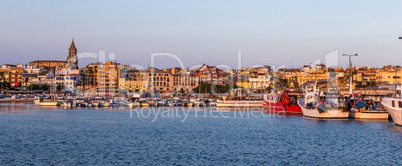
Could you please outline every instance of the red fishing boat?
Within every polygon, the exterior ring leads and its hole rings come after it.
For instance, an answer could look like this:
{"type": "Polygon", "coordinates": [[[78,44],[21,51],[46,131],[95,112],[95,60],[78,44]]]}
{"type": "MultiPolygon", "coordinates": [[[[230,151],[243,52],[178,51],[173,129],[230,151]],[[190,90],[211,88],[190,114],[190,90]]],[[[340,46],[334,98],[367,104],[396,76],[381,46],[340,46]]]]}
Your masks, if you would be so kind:
{"type": "Polygon", "coordinates": [[[302,114],[302,112],[301,108],[297,103],[297,99],[302,97],[302,92],[300,91],[292,91],[286,90],[280,95],[272,94],[268,94],[264,95],[264,100],[263,104],[264,108],[267,112],[281,112],[293,114],[302,114]]]}

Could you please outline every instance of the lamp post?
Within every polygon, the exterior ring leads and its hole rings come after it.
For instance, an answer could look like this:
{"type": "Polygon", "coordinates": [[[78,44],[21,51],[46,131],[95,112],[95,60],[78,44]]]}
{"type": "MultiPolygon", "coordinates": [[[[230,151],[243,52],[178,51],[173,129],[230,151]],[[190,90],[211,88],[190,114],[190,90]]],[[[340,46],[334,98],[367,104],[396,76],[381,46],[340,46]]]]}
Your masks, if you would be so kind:
{"type": "Polygon", "coordinates": [[[349,93],[352,94],[352,80],[353,82],[352,78],[353,80],[352,69],[351,71],[352,66],[352,62],[351,57],[354,56],[358,56],[358,54],[354,54],[350,55],[346,54],[343,54],[343,56],[348,56],[349,57],[349,61],[350,75],[350,80],[349,85],[350,83],[349,89],[349,93]]]}
{"type": "MultiPolygon", "coordinates": [[[[397,76],[398,67],[396,64],[395,69],[395,74],[394,79],[395,77],[394,81],[395,87],[395,92],[397,89],[397,83],[396,85],[397,80],[396,82],[397,76]]],[[[397,39],[402,39],[402,36],[401,36],[397,39]]]]}

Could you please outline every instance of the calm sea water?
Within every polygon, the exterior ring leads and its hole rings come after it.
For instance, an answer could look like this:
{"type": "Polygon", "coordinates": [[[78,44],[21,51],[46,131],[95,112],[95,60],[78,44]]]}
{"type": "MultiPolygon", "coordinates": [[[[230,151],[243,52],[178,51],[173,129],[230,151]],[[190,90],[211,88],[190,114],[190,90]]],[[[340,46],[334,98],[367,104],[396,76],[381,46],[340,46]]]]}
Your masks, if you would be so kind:
{"type": "Polygon", "coordinates": [[[0,105],[0,165],[24,165],[28,164],[47,165],[70,165],[74,164],[97,165],[167,165],[267,165],[323,165],[328,163],[334,165],[402,165],[402,128],[388,121],[325,120],[309,119],[298,116],[279,116],[258,112],[246,112],[239,110],[222,111],[193,109],[185,110],[179,108],[167,110],[166,108],[158,111],[130,111],[126,109],[74,109],[48,108],[25,104],[4,104],[0,105]]]}

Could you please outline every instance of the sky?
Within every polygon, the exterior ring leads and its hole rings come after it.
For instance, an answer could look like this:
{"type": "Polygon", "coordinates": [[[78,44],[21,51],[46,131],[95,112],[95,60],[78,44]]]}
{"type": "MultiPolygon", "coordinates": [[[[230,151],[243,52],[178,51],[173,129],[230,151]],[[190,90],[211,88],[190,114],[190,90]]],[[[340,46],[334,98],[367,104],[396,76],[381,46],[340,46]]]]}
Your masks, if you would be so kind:
{"type": "MultiPolygon", "coordinates": [[[[124,64],[146,67],[151,65],[151,53],[170,53],[176,55],[187,68],[203,64],[226,66],[237,69],[238,63],[237,53],[241,51],[241,67],[248,67],[258,65],[301,67],[312,62],[328,53],[338,50],[340,54],[360,54],[353,58],[353,65],[381,67],[385,65],[402,65],[402,40],[397,40],[402,34],[402,1],[341,0],[335,1],[307,0],[303,1],[293,0],[271,1],[267,0],[187,1],[174,0],[168,1],[104,1],[100,0],[92,1],[28,1],[2,0],[0,4],[0,64],[28,63],[35,60],[65,60],[68,54],[68,49],[73,38],[79,53],[106,51],[107,55],[114,54],[111,59],[124,64]]],[[[162,68],[179,66],[178,61],[168,57],[155,57],[155,67],[162,68]]],[[[82,67],[94,60],[90,58],[79,59],[79,66],[82,67]]],[[[339,56],[339,66],[348,66],[348,58],[339,56]]]]}

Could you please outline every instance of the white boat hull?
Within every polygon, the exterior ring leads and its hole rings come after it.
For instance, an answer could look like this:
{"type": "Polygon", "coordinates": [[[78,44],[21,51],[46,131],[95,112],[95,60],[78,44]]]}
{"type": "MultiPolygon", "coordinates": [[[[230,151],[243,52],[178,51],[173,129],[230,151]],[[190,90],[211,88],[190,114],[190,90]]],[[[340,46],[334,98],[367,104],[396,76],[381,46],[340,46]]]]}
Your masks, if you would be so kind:
{"type": "Polygon", "coordinates": [[[58,104],[58,102],[40,102],[39,105],[42,106],[57,106],[58,104]]]}
{"type": "Polygon", "coordinates": [[[319,111],[317,108],[313,109],[308,109],[300,105],[301,108],[303,113],[303,116],[315,118],[327,119],[341,119],[345,118],[345,119],[349,117],[349,112],[342,108],[330,108],[327,110],[323,111],[319,111]]]}
{"type": "Polygon", "coordinates": [[[401,101],[402,99],[398,98],[384,98],[382,102],[382,104],[390,115],[395,124],[400,125],[402,126],[402,108],[394,107],[391,104],[392,100],[394,100],[395,104],[395,106],[399,104],[398,101],[401,101]]]}
{"type": "Polygon", "coordinates": [[[263,105],[262,101],[226,101],[218,100],[216,104],[217,107],[237,107],[242,108],[246,107],[248,108],[259,107],[263,107],[263,105]]]}

